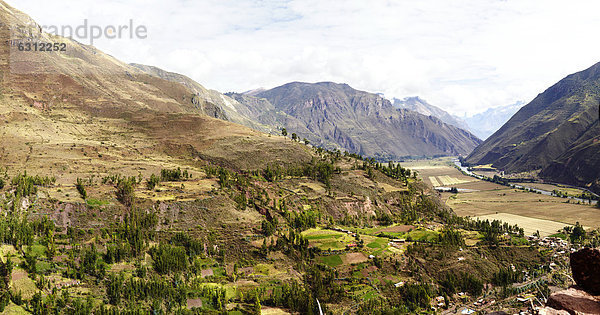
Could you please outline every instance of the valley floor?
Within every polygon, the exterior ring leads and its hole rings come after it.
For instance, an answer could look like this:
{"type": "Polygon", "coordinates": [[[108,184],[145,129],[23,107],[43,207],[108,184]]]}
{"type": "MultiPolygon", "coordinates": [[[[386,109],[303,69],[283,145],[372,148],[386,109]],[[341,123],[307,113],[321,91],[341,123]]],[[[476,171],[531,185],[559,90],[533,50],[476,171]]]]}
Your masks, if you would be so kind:
{"type": "MultiPolygon", "coordinates": [[[[421,178],[427,183],[435,187],[454,187],[458,189],[459,193],[442,192],[442,199],[460,216],[466,216],[492,220],[496,219],[511,224],[517,224],[524,229],[526,234],[530,235],[538,231],[542,237],[554,234],[566,226],[573,225],[579,222],[587,228],[600,228],[600,212],[597,208],[568,199],[531,192],[481,180],[464,174],[453,165],[453,158],[441,158],[439,159],[413,161],[401,164],[418,172],[421,178]]],[[[527,183],[527,185],[550,191],[554,190],[563,191],[571,194],[580,193],[576,190],[548,184],[537,184],[527,183]]]]}

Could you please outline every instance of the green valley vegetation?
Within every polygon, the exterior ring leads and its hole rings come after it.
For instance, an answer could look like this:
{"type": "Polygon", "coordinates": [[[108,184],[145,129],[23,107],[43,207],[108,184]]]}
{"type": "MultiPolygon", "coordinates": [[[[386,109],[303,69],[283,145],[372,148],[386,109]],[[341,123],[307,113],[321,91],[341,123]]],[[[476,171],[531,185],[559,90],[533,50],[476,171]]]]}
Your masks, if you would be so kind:
{"type": "MultiPolygon", "coordinates": [[[[100,215],[70,214],[77,225],[64,225],[60,219],[65,208],[58,203],[42,202],[30,207],[15,207],[17,198],[31,199],[36,189],[53,189],[54,178],[17,174],[6,188],[1,205],[6,216],[0,216],[0,239],[8,255],[0,267],[2,274],[12,269],[24,275],[26,280],[5,280],[0,306],[14,305],[34,313],[44,309],[67,313],[77,312],[112,313],[117,312],[220,313],[226,310],[253,313],[265,307],[279,308],[300,313],[317,314],[317,298],[326,312],[344,311],[353,304],[357,312],[382,313],[432,312],[434,297],[442,297],[442,309],[462,303],[458,292],[475,300],[484,295],[509,297],[511,284],[525,281],[524,271],[545,274],[540,268],[547,256],[533,246],[522,247],[523,232],[521,228],[498,221],[472,220],[457,216],[432,195],[414,173],[397,163],[384,164],[355,155],[315,148],[313,160],[295,166],[274,164],[252,171],[239,171],[210,163],[195,169],[194,173],[178,169],[162,169],[160,176],[152,174],[147,178],[117,174],[104,176],[99,183],[77,179],[75,186],[78,192],[93,203],[69,203],[100,215]],[[362,207],[369,204],[374,214],[364,211],[350,215],[339,201],[340,197],[362,207]],[[183,180],[190,188],[211,180],[215,184],[201,196],[178,186],[183,180]],[[181,200],[151,201],[148,196],[172,193],[171,188],[182,194],[181,200]],[[225,224],[223,220],[230,214],[255,217],[254,221],[225,224]],[[178,185],[156,187],[172,181],[178,185]],[[376,189],[381,185],[395,189],[376,189]],[[218,203],[206,203],[217,197],[218,203]],[[280,279],[292,269],[292,275],[280,279]]],[[[575,243],[597,242],[597,236],[583,237],[580,226],[563,232],[575,243]]]]}

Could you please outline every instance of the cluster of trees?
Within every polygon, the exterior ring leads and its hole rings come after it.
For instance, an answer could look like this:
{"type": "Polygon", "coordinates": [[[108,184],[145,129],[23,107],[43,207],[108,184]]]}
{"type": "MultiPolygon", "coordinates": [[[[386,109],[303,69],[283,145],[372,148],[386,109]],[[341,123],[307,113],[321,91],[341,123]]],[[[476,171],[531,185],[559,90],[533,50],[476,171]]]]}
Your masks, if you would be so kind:
{"type": "Polygon", "coordinates": [[[569,235],[569,237],[572,243],[581,243],[585,241],[586,237],[586,232],[583,226],[578,222],[576,222],[576,225],[571,227],[572,226],[568,226],[564,228],[565,230],[569,235]]]}
{"type": "Polygon", "coordinates": [[[464,246],[465,244],[464,239],[460,231],[455,230],[451,227],[447,227],[441,231],[438,237],[438,242],[443,245],[446,246],[451,247],[455,247],[464,246]]]}
{"type": "Polygon", "coordinates": [[[431,297],[437,295],[436,289],[424,281],[413,283],[408,283],[399,288],[390,283],[385,285],[383,293],[387,298],[373,298],[365,301],[358,306],[358,314],[414,314],[427,312],[428,314],[431,310],[430,305],[431,297]]]}
{"type": "Polygon", "coordinates": [[[328,159],[314,159],[310,162],[299,166],[284,168],[278,165],[276,166],[272,166],[268,165],[263,171],[258,173],[266,180],[272,182],[279,180],[287,176],[294,177],[307,177],[322,182],[329,190],[331,187],[331,179],[334,173],[341,173],[341,169],[334,166],[334,160],[328,159]]]}
{"type": "Polygon", "coordinates": [[[303,314],[318,314],[318,309],[313,295],[311,289],[307,288],[303,285],[295,281],[288,282],[284,283],[280,286],[273,287],[269,293],[263,290],[259,300],[265,305],[276,307],[281,307],[289,309],[294,312],[297,312],[303,314]]]}
{"type": "Polygon", "coordinates": [[[393,216],[388,213],[381,211],[377,211],[376,214],[376,219],[381,225],[388,226],[393,224],[395,220],[394,220],[393,216]]]}
{"type": "Polygon", "coordinates": [[[135,195],[134,191],[139,181],[134,176],[128,177],[119,178],[116,185],[116,197],[119,202],[128,207],[129,207],[134,203],[135,195]]]}
{"type": "Polygon", "coordinates": [[[127,177],[120,174],[116,174],[108,175],[102,178],[102,184],[107,185],[116,185],[120,182],[124,180],[136,181],[135,182],[135,184],[141,183],[143,179],[143,178],[140,172],[137,177],[131,177],[127,178],[127,177]]]}
{"type": "Polygon", "coordinates": [[[408,307],[408,310],[412,312],[421,309],[429,309],[429,305],[431,298],[435,292],[433,288],[429,284],[425,283],[408,283],[400,288],[400,296],[402,296],[404,306],[408,307]]]}
{"type": "MultiPolygon", "coordinates": [[[[361,169],[366,170],[367,172],[372,174],[372,168],[382,173],[391,178],[407,183],[409,178],[416,178],[418,172],[412,172],[410,169],[404,168],[398,163],[394,163],[390,160],[387,165],[383,164],[372,159],[368,159],[363,161],[361,169]]],[[[368,177],[372,178],[372,175],[368,177]]]]}
{"type": "Polygon", "coordinates": [[[80,264],[80,268],[82,273],[101,279],[105,277],[108,267],[108,266],[103,260],[99,259],[100,255],[96,249],[96,245],[92,244],[84,250],[81,256],[80,264]]]}
{"type": "Polygon", "coordinates": [[[52,185],[56,182],[56,178],[52,177],[44,176],[44,177],[36,175],[37,176],[28,176],[26,170],[23,174],[19,173],[19,174],[12,178],[11,184],[14,189],[14,195],[18,197],[24,197],[37,194],[37,186],[46,187],[52,185]]]}
{"type": "Polygon", "coordinates": [[[188,262],[186,250],[182,247],[161,243],[160,245],[150,248],[149,253],[153,260],[153,266],[156,272],[160,274],[167,274],[177,272],[182,272],[186,270],[188,266],[188,262]]]}
{"type": "Polygon", "coordinates": [[[261,231],[264,235],[268,237],[273,235],[277,231],[278,221],[276,217],[275,216],[274,219],[270,221],[266,220],[262,222],[261,227],[261,231]]]}
{"type": "MultiPolygon", "coordinates": [[[[158,314],[162,313],[163,305],[167,313],[172,313],[176,307],[181,308],[187,300],[188,289],[182,280],[175,279],[169,281],[163,277],[154,276],[143,278],[126,277],[122,272],[118,274],[110,274],[108,278],[105,282],[106,288],[106,295],[110,304],[117,306],[122,305],[123,302],[129,302],[133,301],[139,308],[142,304],[139,301],[144,301],[153,300],[150,304],[150,313],[158,314]]],[[[142,312],[130,312],[138,314],[142,312]]]]}
{"type": "MultiPolygon", "coordinates": [[[[295,141],[300,141],[300,140],[299,136],[295,133],[292,133],[291,136],[292,140],[295,141]]],[[[288,133],[287,129],[286,128],[282,128],[281,133],[284,137],[287,137],[288,133]]],[[[305,138],[304,137],[302,141],[303,141],[305,145],[309,145],[310,143],[310,141],[305,138]]]]}
{"type": "MultiPolygon", "coordinates": [[[[28,311],[34,314],[49,314],[53,313],[58,314],[91,314],[94,309],[94,302],[91,295],[84,299],[78,297],[74,298],[69,295],[68,291],[63,290],[60,295],[57,291],[53,291],[44,298],[41,292],[36,292],[33,296],[29,303],[25,306],[28,311]]],[[[105,306],[101,306],[98,314],[109,314],[108,310],[105,306]]],[[[24,302],[18,297],[13,297],[12,301],[18,305],[20,305],[24,302]]]]}
{"type": "Polygon", "coordinates": [[[218,177],[218,182],[221,188],[227,188],[232,187],[242,190],[249,186],[249,182],[246,176],[242,174],[229,170],[220,166],[208,165],[204,167],[205,174],[210,177],[218,177]]]}
{"type": "Polygon", "coordinates": [[[161,169],[161,173],[160,176],[153,174],[148,178],[146,182],[146,186],[149,190],[153,190],[159,185],[161,181],[169,182],[170,181],[178,181],[187,180],[192,178],[192,174],[186,170],[182,171],[179,167],[176,169],[161,169]]]}
{"type": "Polygon", "coordinates": [[[281,250],[289,255],[297,254],[298,257],[303,258],[313,258],[316,250],[319,250],[316,248],[309,248],[309,241],[305,238],[304,238],[300,232],[293,229],[289,229],[288,235],[281,235],[277,239],[275,249],[281,250]]]}
{"type": "Polygon", "coordinates": [[[164,181],[178,181],[190,179],[192,176],[187,170],[183,170],[183,172],[179,167],[176,169],[162,169],[161,172],[161,180],[164,181]]]}
{"type": "Polygon", "coordinates": [[[523,274],[517,271],[513,271],[512,268],[505,268],[501,267],[499,271],[494,273],[492,277],[491,282],[492,283],[499,286],[506,286],[510,285],[514,283],[521,282],[523,279],[523,274]]]}
{"type": "Polygon", "coordinates": [[[450,272],[445,275],[440,282],[441,289],[445,294],[450,296],[458,292],[467,292],[473,296],[477,296],[481,295],[483,291],[484,285],[483,281],[472,273],[462,272],[450,272]]]}
{"type": "Polygon", "coordinates": [[[102,178],[102,184],[114,185],[117,191],[115,192],[117,200],[127,207],[131,207],[133,205],[135,197],[135,192],[134,194],[135,187],[143,181],[143,177],[141,173],[137,176],[129,176],[129,177],[118,174],[109,175],[102,178]]]}
{"type": "Polygon", "coordinates": [[[335,282],[335,279],[338,278],[338,274],[337,270],[328,266],[321,264],[316,265],[312,264],[305,271],[304,281],[311,289],[311,291],[321,302],[334,303],[340,300],[343,294],[344,290],[340,285],[335,282]]]}
{"type": "Polygon", "coordinates": [[[126,214],[122,222],[115,228],[109,241],[105,245],[105,252],[102,259],[107,263],[117,263],[129,259],[139,257],[147,247],[148,242],[154,239],[154,229],[158,222],[158,216],[152,212],[142,212],[133,208],[130,213],[126,214]]]}
{"type": "Polygon", "coordinates": [[[171,238],[170,243],[175,246],[180,246],[184,248],[187,255],[191,258],[198,256],[204,252],[204,243],[198,240],[194,239],[187,234],[182,232],[178,232],[171,238]]]}
{"type": "Polygon", "coordinates": [[[10,302],[10,298],[11,294],[9,290],[12,277],[12,271],[14,266],[10,258],[7,258],[5,263],[0,259],[0,312],[3,312],[5,308],[10,302]]]}
{"type": "Polygon", "coordinates": [[[459,217],[454,215],[448,222],[462,227],[467,230],[473,230],[481,232],[484,237],[483,241],[489,245],[497,245],[501,242],[499,237],[505,233],[514,234],[521,236],[524,236],[524,230],[517,225],[513,225],[497,220],[490,221],[488,220],[472,220],[467,218],[459,217]]]}
{"type": "Polygon", "coordinates": [[[147,180],[146,185],[149,190],[154,190],[154,188],[160,184],[160,177],[156,176],[155,174],[151,174],[150,178],[147,180]]]}
{"type": "Polygon", "coordinates": [[[286,214],[289,219],[289,224],[291,227],[300,231],[303,231],[307,229],[316,227],[318,220],[320,216],[320,213],[310,210],[304,211],[298,213],[294,213],[288,212],[286,214]]]}
{"type": "Polygon", "coordinates": [[[578,195],[569,195],[568,192],[564,192],[560,190],[554,189],[552,192],[552,194],[558,197],[567,198],[570,196],[572,197],[576,197],[581,199],[586,200],[591,203],[592,200],[599,200],[598,196],[591,193],[585,191],[578,195]]]}
{"type": "Polygon", "coordinates": [[[0,217],[0,238],[4,244],[10,244],[16,247],[16,248],[20,248],[24,245],[31,245],[33,241],[34,237],[34,233],[33,229],[31,225],[25,217],[15,217],[7,216],[5,217],[0,217]]]}

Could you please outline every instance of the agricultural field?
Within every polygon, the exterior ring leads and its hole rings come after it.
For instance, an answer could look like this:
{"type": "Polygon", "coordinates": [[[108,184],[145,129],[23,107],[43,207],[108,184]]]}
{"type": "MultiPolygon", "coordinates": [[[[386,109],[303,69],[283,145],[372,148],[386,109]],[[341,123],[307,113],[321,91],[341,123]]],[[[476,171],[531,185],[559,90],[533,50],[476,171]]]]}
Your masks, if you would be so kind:
{"type": "Polygon", "coordinates": [[[355,238],[350,235],[346,233],[318,228],[314,228],[303,232],[303,236],[309,241],[310,246],[317,247],[322,250],[344,250],[347,245],[351,244],[356,243],[355,238]]]}
{"type": "Polygon", "coordinates": [[[506,222],[512,225],[517,225],[522,228],[523,228],[526,235],[531,235],[538,231],[542,237],[549,236],[555,234],[559,230],[563,229],[567,224],[554,221],[540,219],[518,215],[507,213],[500,213],[494,214],[484,215],[475,217],[482,220],[487,220],[491,221],[495,220],[499,220],[503,222],[506,222]]]}
{"type": "MultiPolygon", "coordinates": [[[[537,231],[543,236],[554,234],[565,226],[579,222],[588,228],[600,228],[600,212],[588,205],[583,205],[561,198],[524,191],[477,179],[463,174],[453,166],[451,161],[446,158],[438,160],[426,160],[414,161],[405,165],[417,171],[422,179],[433,186],[451,186],[470,191],[458,194],[446,193],[441,193],[443,200],[460,216],[476,217],[489,220],[498,219],[511,224],[517,224],[525,230],[526,234],[531,234],[537,231]]],[[[564,190],[570,194],[576,195],[582,192],[576,189],[560,187],[554,185],[526,183],[528,186],[551,191],[555,189],[564,190]]]]}
{"type": "Polygon", "coordinates": [[[328,254],[319,257],[319,261],[331,267],[342,267],[367,262],[370,255],[377,257],[398,257],[406,250],[406,246],[412,241],[435,242],[438,238],[439,233],[437,231],[424,228],[407,225],[393,225],[386,227],[364,228],[353,228],[351,234],[319,228],[310,229],[302,233],[305,239],[308,239],[310,247],[317,247],[328,254]],[[408,241],[404,243],[394,243],[390,241],[392,239],[404,239],[408,241]],[[352,235],[358,235],[359,241],[352,235]]]}
{"type": "MultiPolygon", "coordinates": [[[[434,187],[446,186],[452,186],[471,183],[477,181],[476,179],[466,175],[464,175],[453,167],[452,160],[447,159],[439,160],[420,160],[407,163],[401,163],[402,167],[407,167],[418,173],[420,178],[426,183],[434,187]]],[[[468,188],[466,187],[461,187],[462,188],[468,188]]]]}
{"type": "Polygon", "coordinates": [[[534,188],[551,192],[555,190],[563,194],[565,194],[571,196],[580,196],[584,191],[580,189],[568,187],[562,185],[558,185],[538,183],[515,183],[518,185],[522,185],[522,186],[534,188]]]}
{"type": "Polygon", "coordinates": [[[429,180],[434,187],[442,186],[446,186],[446,187],[464,183],[466,183],[474,181],[475,180],[465,179],[459,179],[459,178],[446,175],[442,175],[444,176],[429,176],[429,180]]]}

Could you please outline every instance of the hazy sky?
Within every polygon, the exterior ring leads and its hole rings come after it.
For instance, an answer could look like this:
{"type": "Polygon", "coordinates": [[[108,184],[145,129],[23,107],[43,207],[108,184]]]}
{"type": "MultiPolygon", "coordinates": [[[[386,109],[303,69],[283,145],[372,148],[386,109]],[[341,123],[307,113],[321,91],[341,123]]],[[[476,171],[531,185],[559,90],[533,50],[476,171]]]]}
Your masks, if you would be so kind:
{"type": "Polygon", "coordinates": [[[419,95],[433,104],[458,115],[478,113],[487,108],[510,104],[520,100],[528,102],[539,93],[568,74],[587,68],[600,60],[600,1],[506,0],[435,0],[382,1],[372,0],[351,1],[307,0],[274,1],[182,0],[9,0],[8,3],[30,15],[41,25],[82,25],[85,18],[92,24],[101,26],[129,24],[131,18],[135,25],[146,25],[149,36],[145,39],[101,39],[94,42],[96,47],[124,61],[154,65],[170,71],[186,74],[207,87],[223,92],[248,90],[260,87],[270,88],[292,81],[330,81],[347,83],[357,89],[383,93],[389,98],[419,95]]]}

